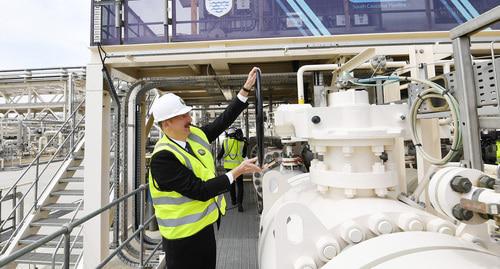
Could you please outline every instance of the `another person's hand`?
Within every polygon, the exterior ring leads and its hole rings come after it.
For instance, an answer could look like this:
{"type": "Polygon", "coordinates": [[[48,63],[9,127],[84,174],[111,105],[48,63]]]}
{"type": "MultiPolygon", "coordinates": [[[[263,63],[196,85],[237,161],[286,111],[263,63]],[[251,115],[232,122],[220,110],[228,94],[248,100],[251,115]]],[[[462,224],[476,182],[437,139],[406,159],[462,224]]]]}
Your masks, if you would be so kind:
{"type": "Polygon", "coordinates": [[[245,160],[237,167],[233,169],[230,171],[232,174],[234,179],[236,179],[241,175],[249,173],[261,172],[262,170],[260,167],[255,164],[257,160],[257,157],[251,159],[245,160]]]}

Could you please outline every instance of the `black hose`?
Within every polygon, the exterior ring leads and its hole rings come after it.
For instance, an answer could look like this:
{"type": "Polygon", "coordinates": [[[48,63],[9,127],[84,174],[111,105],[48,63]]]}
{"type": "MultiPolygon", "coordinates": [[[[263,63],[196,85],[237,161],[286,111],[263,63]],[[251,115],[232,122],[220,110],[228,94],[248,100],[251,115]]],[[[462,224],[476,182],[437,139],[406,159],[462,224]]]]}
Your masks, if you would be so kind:
{"type": "Polygon", "coordinates": [[[261,84],[261,73],[260,69],[257,69],[256,74],[256,85],[255,96],[256,100],[255,103],[256,125],[257,150],[257,154],[259,166],[262,167],[264,159],[264,123],[263,106],[263,102],[261,84]]]}
{"type": "MultiPolygon", "coordinates": [[[[117,194],[117,199],[119,196],[119,192],[120,158],[120,134],[121,106],[119,98],[116,90],[112,81],[110,73],[105,64],[107,57],[106,53],[102,47],[100,43],[98,43],[98,50],[99,54],[102,64],[102,71],[105,79],[108,85],[117,112],[116,119],[116,129],[115,137],[116,141],[115,150],[115,194],[117,194]]],[[[128,265],[134,266],[138,266],[140,264],[138,262],[133,260],[124,252],[121,249],[118,254],[119,259],[128,265]]],[[[119,235],[119,214],[117,209],[117,213],[113,221],[114,229],[114,238],[113,243],[117,246],[119,243],[118,239],[119,235]]],[[[139,256],[138,251],[133,247],[129,244],[125,247],[127,254],[132,255],[139,256]]],[[[136,217],[135,226],[139,226],[137,224],[138,221],[136,217]]],[[[146,243],[150,243],[151,240],[146,240],[145,239],[146,243]]],[[[136,209],[139,202],[136,200],[136,209]]],[[[126,212],[124,215],[126,216],[126,212]]]]}
{"type": "MultiPolygon", "coordinates": [[[[120,134],[121,106],[120,102],[119,97],[115,88],[110,74],[105,64],[105,60],[107,59],[107,55],[99,42],[98,45],[98,50],[100,58],[102,65],[102,72],[107,83],[116,109],[116,113],[115,122],[116,126],[115,135],[115,143],[114,169],[115,169],[113,182],[115,182],[115,197],[119,198],[119,194],[120,164],[120,134]]],[[[113,244],[118,246],[119,228],[119,218],[115,217],[113,221],[114,228],[113,231],[113,244]]]]}

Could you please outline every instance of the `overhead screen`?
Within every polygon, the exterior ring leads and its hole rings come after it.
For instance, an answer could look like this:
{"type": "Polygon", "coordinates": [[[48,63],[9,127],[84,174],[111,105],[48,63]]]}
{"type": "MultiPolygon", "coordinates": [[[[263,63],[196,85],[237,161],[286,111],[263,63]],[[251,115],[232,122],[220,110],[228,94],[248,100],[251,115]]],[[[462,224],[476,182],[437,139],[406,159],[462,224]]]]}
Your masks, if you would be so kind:
{"type": "Polygon", "coordinates": [[[448,30],[479,15],[500,4],[500,0],[345,0],[173,0],[173,24],[172,41],[187,41],[254,38],[308,36],[325,36],[345,34],[378,33],[427,31],[441,31],[448,30]]]}

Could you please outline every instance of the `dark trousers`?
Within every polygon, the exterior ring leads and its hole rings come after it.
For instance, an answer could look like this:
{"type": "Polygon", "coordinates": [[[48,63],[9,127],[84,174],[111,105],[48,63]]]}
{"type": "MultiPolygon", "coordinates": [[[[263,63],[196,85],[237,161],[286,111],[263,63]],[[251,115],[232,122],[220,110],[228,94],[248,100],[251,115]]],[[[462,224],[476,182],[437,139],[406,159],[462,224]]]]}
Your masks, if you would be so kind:
{"type": "Polygon", "coordinates": [[[213,225],[211,224],[192,236],[180,239],[170,240],[163,238],[162,243],[164,251],[166,255],[166,269],[216,269],[216,244],[213,225]]]}
{"type": "MultiPolygon", "coordinates": [[[[240,205],[243,203],[243,191],[244,193],[243,184],[243,175],[240,175],[239,177],[235,179],[231,185],[230,192],[231,200],[233,204],[236,203],[240,205]],[[236,187],[237,189],[237,196],[236,193],[236,187]]],[[[226,173],[227,172],[231,171],[231,169],[226,169],[226,173]]]]}

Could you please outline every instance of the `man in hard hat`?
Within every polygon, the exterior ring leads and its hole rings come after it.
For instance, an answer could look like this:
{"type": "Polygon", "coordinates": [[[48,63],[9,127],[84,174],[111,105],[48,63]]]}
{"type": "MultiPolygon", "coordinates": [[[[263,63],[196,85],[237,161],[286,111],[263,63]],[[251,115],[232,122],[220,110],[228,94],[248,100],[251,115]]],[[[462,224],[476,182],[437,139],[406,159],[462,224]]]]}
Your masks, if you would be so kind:
{"type": "Polygon", "coordinates": [[[213,225],[214,221],[219,225],[221,215],[225,214],[226,204],[223,194],[229,189],[232,182],[244,173],[260,172],[262,170],[255,163],[256,159],[246,160],[223,176],[216,176],[214,160],[210,150],[210,143],[216,139],[222,132],[230,126],[239,115],[248,105],[247,100],[256,79],[256,68],[252,68],[243,87],[221,115],[211,123],[200,128],[191,125],[190,106],[186,106],[181,98],[171,93],[163,95],[154,102],[151,108],[152,115],[160,127],[164,135],[156,144],[150,163],[149,185],[160,232],[163,238],[163,249],[166,255],[166,264],[168,269],[216,269],[216,245],[213,225]]]}
{"type": "MultiPolygon", "coordinates": [[[[240,165],[246,156],[247,147],[246,142],[244,139],[242,130],[238,128],[229,128],[226,132],[226,136],[223,141],[221,149],[218,154],[217,159],[219,160],[223,158],[224,159],[223,166],[227,171],[229,171],[240,165]]],[[[244,193],[243,185],[243,174],[236,180],[231,185],[230,193],[232,205],[238,205],[238,212],[243,212],[243,191],[244,193]],[[237,187],[238,191],[236,194],[236,188],[237,187]]]]}

